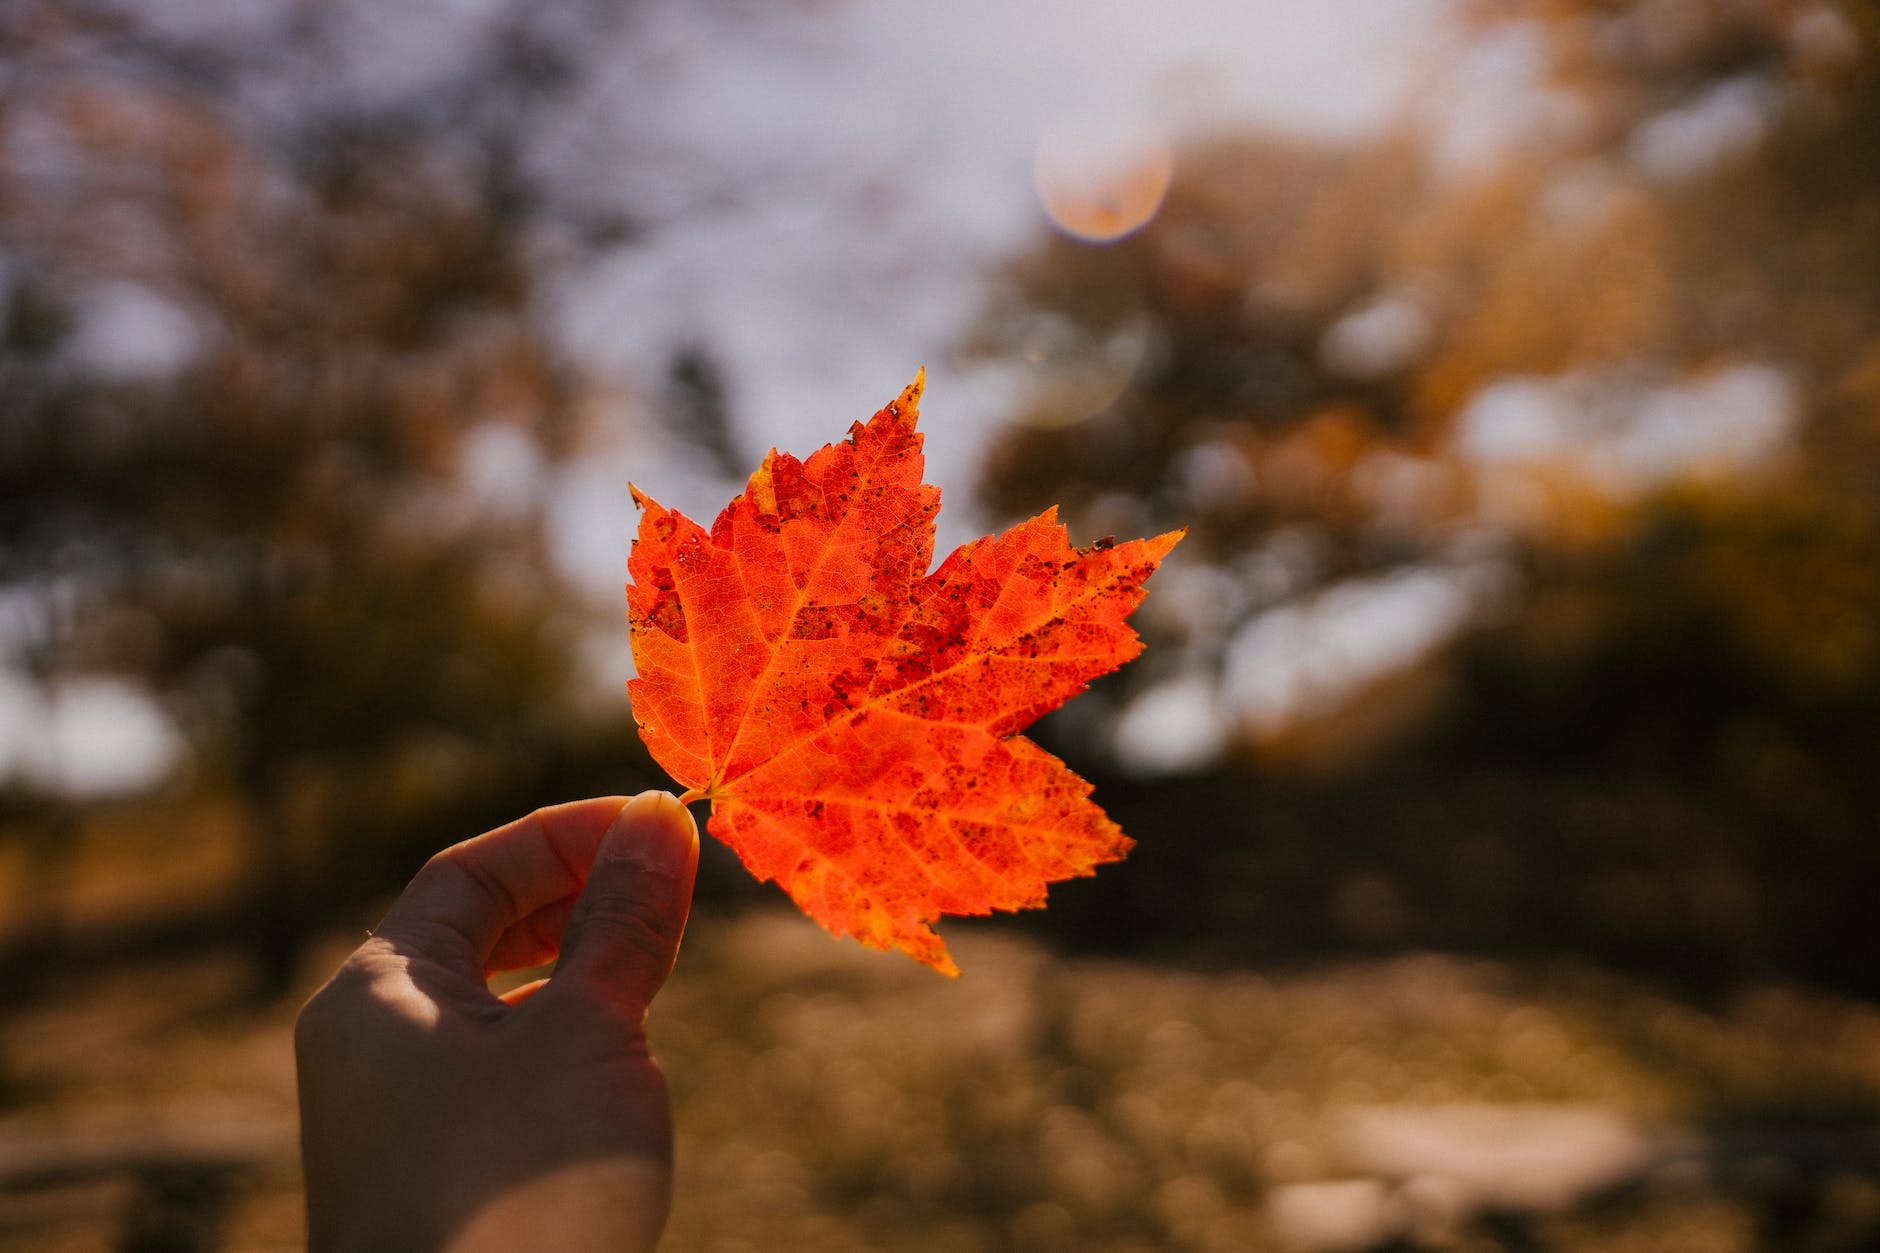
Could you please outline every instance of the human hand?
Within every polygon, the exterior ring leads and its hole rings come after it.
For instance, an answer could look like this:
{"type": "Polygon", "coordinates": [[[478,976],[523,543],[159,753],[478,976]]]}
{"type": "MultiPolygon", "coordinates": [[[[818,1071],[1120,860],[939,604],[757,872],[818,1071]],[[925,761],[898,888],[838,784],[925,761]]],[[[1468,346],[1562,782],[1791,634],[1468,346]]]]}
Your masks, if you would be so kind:
{"type": "Polygon", "coordinates": [[[419,872],[377,929],[303,1009],[295,1029],[311,1250],[653,1250],[666,1220],[671,1190],[671,1119],[665,1081],[647,1049],[643,1015],[671,969],[689,909],[698,853],[697,832],[689,813],[669,794],[647,791],[629,801],[605,797],[546,809],[439,853],[419,872]],[[498,998],[486,987],[487,974],[540,964],[560,954],[554,976],[498,998]]]}

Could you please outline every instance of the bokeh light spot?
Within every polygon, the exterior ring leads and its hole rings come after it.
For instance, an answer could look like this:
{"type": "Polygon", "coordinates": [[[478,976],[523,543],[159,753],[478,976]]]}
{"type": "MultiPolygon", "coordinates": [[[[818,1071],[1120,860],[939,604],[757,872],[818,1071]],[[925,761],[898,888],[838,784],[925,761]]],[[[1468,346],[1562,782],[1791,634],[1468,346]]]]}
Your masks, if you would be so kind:
{"type": "Polygon", "coordinates": [[[1038,139],[1034,159],[1034,181],[1042,206],[1054,225],[1069,236],[1091,242],[1114,242],[1140,229],[1151,220],[1164,200],[1173,172],[1173,149],[1159,127],[1126,114],[1067,118],[1047,126],[1038,139]]]}

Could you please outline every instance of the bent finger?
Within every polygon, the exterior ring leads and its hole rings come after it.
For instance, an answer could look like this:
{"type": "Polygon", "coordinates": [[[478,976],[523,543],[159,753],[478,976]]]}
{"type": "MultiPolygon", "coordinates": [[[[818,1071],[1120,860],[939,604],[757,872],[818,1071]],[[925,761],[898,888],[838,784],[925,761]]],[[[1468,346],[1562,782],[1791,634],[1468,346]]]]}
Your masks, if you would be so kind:
{"type": "Polygon", "coordinates": [[[498,938],[484,964],[486,973],[492,974],[540,965],[557,957],[567,923],[574,909],[576,897],[570,896],[539,909],[508,928],[498,938]]]}
{"type": "Polygon", "coordinates": [[[587,799],[538,810],[521,819],[456,845],[431,858],[395,902],[374,934],[408,944],[435,960],[480,976],[503,935],[542,909],[579,894],[602,838],[627,801],[620,797],[587,799]]]}

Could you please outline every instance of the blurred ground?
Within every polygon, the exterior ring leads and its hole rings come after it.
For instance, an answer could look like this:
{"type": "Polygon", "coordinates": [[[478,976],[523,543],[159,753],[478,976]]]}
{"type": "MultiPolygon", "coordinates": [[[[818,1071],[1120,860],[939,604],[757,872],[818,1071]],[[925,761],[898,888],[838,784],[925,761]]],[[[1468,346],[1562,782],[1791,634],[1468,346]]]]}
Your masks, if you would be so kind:
{"type": "MultiPolygon", "coordinates": [[[[1854,1250],[1880,1239],[1880,1014],[1870,1004],[1777,984],[1749,985],[1704,1006],[1646,982],[1561,961],[1528,963],[1413,954],[1277,972],[1066,956],[1039,945],[1030,918],[948,928],[965,975],[951,982],[909,962],[833,941],[788,908],[707,906],[697,917],[652,1029],[674,1087],[680,1129],[678,1199],[667,1247],[678,1253],[775,1250],[1342,1250],[1854,1250]]],[[[286,995],[256,1002],[254,968],[232,955],[124,961],[39,982],[0,1018],[0,1250],[291,1249],[301,1242],[290,1033],[296,1006],[362,933],[357,929],[314,944],[286,995]]],[[[84,863],[70,899],[129,898],[159,861],[148,847],[84,863]]]]}

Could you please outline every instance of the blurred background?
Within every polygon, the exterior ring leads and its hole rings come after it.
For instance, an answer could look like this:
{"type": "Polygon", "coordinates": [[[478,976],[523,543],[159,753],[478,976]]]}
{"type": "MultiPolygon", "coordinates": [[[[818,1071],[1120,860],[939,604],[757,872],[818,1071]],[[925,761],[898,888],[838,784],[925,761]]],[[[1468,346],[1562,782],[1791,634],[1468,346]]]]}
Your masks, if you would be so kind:
{"type": "Polygon", "coordinates": [[[830,940],[711,846],[681,967],[652,1024],[681,1119],[673,1251],[1654,1250],[1880,1250],[1880,101],[1880,15],[1858,0],[1325,0],[1321,4],[794,0],[16,0],[0,17],[0,1249],[293,1249],[301,1242],[289,1032],[295,1010],[430,852],[544,803],[663,785],[632,734],[622,593],[635,483],[708,518],[773,445],[806,454],[885,402],[924,364],[930,477],[944,486],[941,549],[1058,502],[1077,542],[1190,527],[1137,617],[1146,655],[1035,728],[1140,844],[1127,862],[1054,890],[1048,912],[946,924],[961,980],[830,940]]]}

